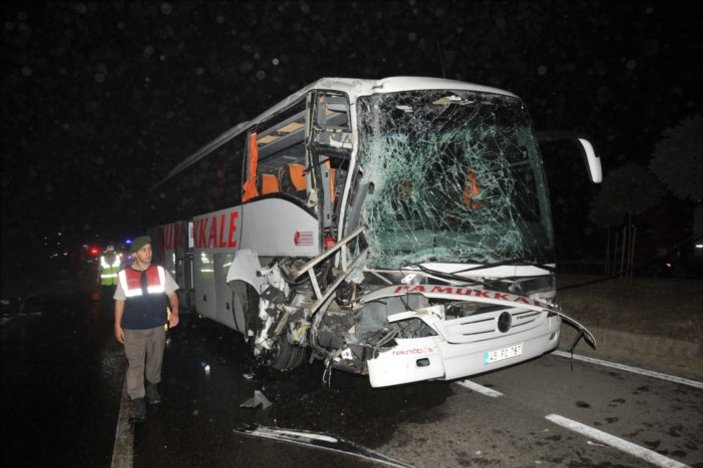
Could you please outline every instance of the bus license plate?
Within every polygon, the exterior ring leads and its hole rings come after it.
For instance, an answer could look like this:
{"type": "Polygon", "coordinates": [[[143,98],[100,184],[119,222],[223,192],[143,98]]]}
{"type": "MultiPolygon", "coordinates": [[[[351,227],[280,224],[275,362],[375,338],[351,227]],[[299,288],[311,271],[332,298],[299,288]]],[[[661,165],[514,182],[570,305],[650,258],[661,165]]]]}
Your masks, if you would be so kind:
{"type": "Polygon", "coordinates": [[[521,355],[523,350],[523,342],[515,345],[498,350],[490,351],[484,353],[484,364],[489,364],[498,361],[502,360],[507,359],[521,355]]]}

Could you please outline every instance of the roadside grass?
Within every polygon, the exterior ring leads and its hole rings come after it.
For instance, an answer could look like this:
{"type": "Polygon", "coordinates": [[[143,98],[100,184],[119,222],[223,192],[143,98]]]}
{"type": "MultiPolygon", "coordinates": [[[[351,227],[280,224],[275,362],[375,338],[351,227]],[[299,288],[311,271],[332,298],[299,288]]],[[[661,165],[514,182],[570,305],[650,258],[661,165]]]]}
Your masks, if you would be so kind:
{"type": "Polygon", "coordinates": [[[558,297],[564,313],[573,317],[587,327],[599,327],[619,331],[684,341],[692,343],[701,343],[703,339],[703,281],[699,279],[665,278],[639,278],[598,281],[601,277],[591,275],[557,274],[558,297]]]}

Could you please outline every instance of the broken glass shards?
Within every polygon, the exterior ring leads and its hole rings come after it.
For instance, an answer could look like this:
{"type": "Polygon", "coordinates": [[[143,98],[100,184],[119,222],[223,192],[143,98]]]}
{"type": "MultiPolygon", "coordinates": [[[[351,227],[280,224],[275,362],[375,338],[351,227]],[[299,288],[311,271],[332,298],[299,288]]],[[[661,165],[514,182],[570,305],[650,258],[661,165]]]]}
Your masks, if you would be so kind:
{"type": "Polygon", "coordinates": [[[490,263],[514,258],[542,262],[550,260],[553,244],[547,191],[540,158],[527,115],[519,99],[514,97],[472,92],[438,90],[375,95],[359,100],[360,167],[364,182],[372,183],[375,189],[367,196],[362,212],[370,253],[369,266],[392,268],[424,262],[490,263]]]}

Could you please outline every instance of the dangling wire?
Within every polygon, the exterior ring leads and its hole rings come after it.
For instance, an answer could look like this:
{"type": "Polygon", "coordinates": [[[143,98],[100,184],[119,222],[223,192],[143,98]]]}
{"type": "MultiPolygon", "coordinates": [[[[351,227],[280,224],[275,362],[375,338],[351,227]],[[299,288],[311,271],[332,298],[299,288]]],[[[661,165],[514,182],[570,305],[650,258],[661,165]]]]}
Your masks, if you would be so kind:
{"type": "Polygon", "coordinates": [[[329,388],[331,387],[332,373],[333,368],[332,366],[333,360],[340,356],[342,352],[341,348],[329,353],[325,360],[325,369],[323,373],[322,380],[323,386],[329,388]]]}
{"type": "Polygon", "coordinates": [[[331,388],[332,372],[331,359],[327,358],[325,361],[325,370],[323,371],[322,380],[323,387],[330,388],[331,388]]]}

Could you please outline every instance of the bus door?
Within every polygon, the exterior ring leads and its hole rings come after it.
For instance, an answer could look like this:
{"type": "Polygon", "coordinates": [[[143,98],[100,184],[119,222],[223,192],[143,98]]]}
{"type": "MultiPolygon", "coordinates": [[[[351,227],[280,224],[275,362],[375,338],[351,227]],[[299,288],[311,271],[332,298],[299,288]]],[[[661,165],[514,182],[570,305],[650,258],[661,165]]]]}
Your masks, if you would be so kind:
{"type": "Polygon", "coordinates": [[[353,148],[353,141],[351,127],[350,108],[347,96],[342,93],[329,92],[317,92],[313,93],[309,145],[312,164],[311,168],[317,182],[318,192],[318,212],[324,230],[322,234],[326,243],[330,240],[339,238],[338,228],[340,219],[341,199],[353,148]]]}
{"type": "Polygon", "coordinates": [[[195,307],[198,312],[230,327],[236,328],[233,315],[234,307],[232,292],[226,281],[227,273],[236,252],[239,248],[241,236],[241,207],[237,206],[194,217],[192,224],[192,268],[193,282],[195,289],[195,307]]]}
{"type": "Polygon", "coordinates": [[[174,265],[175,274],[174,278],[179,286],[178,294],[181,310],[186,311],[190,311],[193,306],[194,294],[192,255],[192,240],[189,234],[191,232],[189,228],[190,223],[183,221],[178,221],[172,224],[172,228],[173,250],[174,254],[172,258],[174,265]]]}
{"type": "Polygon", "coordinates": [[[151,237],[154,254],[151,262],[162,266],[169,271],[179,287],[178,293],[181,309],[185,311],[190,309],[193,303],[192,256],[189,251],[188,238],[188,223],[184,221],[175,222],[152,228],[148,231],[151,237]]]}

